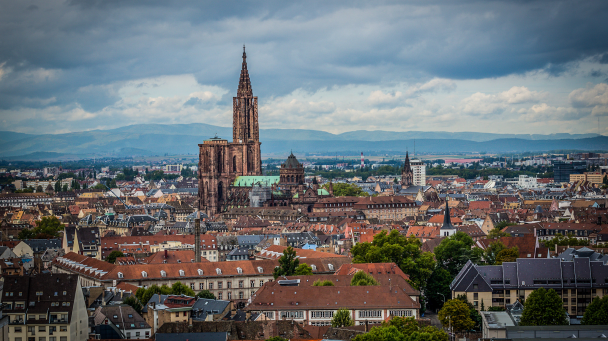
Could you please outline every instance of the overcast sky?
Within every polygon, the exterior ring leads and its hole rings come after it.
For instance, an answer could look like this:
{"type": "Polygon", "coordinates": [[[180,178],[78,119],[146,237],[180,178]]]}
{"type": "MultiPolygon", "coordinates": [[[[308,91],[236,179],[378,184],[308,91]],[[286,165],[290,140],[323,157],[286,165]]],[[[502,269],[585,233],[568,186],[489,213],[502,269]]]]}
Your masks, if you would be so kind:
{"type": "Polygon", "coordinates": [[[243,43],[247,46],[248,63],[254,94],[259,97],[260,128],[314,128],[335,133],[355,130],[428,131],[467,131],[505,133],[608,133],[608,1],[377,1],[204,1],[0,0],[0,130],[34,133],[57,133],[108,128],[147,123],[205,123],[230,127],[232,120],[232,96],[236,95],[243,43]]]}

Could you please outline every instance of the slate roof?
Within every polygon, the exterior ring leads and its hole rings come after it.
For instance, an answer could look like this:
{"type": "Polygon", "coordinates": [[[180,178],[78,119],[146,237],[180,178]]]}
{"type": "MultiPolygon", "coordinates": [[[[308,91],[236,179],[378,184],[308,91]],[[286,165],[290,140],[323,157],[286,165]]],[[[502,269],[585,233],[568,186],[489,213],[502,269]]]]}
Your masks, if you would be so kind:
{"type": "Polygon", "coordinates": [[[230,301],[218,300],[199,298],[195,303],[192,308],[192,319],[195,321],[204,321],[209,314],[219,314],[223,312],[230,303],[230,301]]]}
{"type": "Polygon", "coordinates": [[[51,248],[55,249],[63,247],[60,239],[28,239],[30,240],[26,240],[22,241],[24,242],[31,247],[34,252],[43,252],[51,248]]]}

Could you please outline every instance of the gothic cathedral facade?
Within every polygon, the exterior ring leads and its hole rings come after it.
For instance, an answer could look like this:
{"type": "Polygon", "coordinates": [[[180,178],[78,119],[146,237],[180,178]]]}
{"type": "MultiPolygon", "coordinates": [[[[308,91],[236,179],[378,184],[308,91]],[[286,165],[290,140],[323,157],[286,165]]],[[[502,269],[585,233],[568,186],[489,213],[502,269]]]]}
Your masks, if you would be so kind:
{"type": "Polygon", "coordinates": [[[258,176],[262,175],[258,119],[258,98],[253,95],[251,84],[247,68],[245,48],[243,48],[243,59],[237,94],[233,99],[233,138],[232,142],[216,137],[206,140],[203,144],[199,144],[199,210],[211,217],[222,212],[228,197],[229,191],[232,184],[238,176],[258,176]]]}

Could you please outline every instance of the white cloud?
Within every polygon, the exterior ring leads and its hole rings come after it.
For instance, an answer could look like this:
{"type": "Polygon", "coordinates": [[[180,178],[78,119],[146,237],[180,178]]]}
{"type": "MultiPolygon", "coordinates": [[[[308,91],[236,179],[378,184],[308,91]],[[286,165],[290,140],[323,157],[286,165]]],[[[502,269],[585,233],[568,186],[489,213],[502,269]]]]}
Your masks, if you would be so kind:
{"type": "MultiPolygon", "coordinates": [[[[502,112],[513,105],[537,102],[546,97],[545,93],[534,91],[530,91],[526,86],[514,86],[506,91],[495,94],[487,94],[478,92],[462,100],[460,108],[463,112],[468,114],[486,116],[502,112]]],[[[512,107],[512,109],[516,109],[516,107],[512,107]]]]}
{"type": "Polygon", "coordinates": [[[594,116],[603,116],[608,115],[608,84],[604,83],[601,83],[594,85],[590,83],[584,88],[576,89],[570,93],[569,98],[574,108],[592,108],[591,113],[594,116]]]}

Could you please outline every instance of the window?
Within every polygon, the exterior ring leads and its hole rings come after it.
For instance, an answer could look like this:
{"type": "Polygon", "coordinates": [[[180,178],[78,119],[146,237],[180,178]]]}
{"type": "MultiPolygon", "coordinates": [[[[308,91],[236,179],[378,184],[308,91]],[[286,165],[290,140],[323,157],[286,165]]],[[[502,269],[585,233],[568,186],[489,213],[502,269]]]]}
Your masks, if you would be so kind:
{"type": "Polygon", "coordinates": [[[185,273],[184,270],[179,270],[179,275],[183,277],[184,275],[185,277],[185,273]]]}
{"type": "MultiPolygon", "coordinates": [[[[63,332],[67,331],[67,326],[60,326],[60,331],[63,332]]],[[[62,338],[63,340],[63,337],[62,338]]]]}
{"type": "Polygon", "coordinates": [[[313,264],[311,265],[312,271],[317,271],[317,269],[316,265],[313,264]]]}
{"type": "Polygon", "coordinates": [[[232,283],[233,282],[229,281],[227,283],[227,287],[229,290],[232,286],[232,283]]]}
{"type": "Polygon", "coordinates": [[[204,290],[205,288],[204,283],[199,283],[199,290],[204,290]]]}
{"type": "Polygon", "coordinates": [[[14,327],[14,332],[17,333],[21,333],[22,331],[22,327],[18,326],[20,327],[14,327]]]}
{"type": "Polygon", "coordinates": [[[177,317],[179,317],[179,312],[176,312],[175,315],[177,317]]]}
{"type": "Polygon", "coordinates": [[[237,273],[242,274],[242,268],[238,267],[237,268],[237,273]]]}
{"type": "Polygon", "coordinates": [[[214,286],[212,282],[210,282],[209,285],[209,289],[213,289],[213,285],[214,286]]]}
{"type": "Polygon", "coordinates": [[[166,277],[166,271],[162,270],[160,271],[161,277],[166,277]]]}
{"type": "Polygon", "coordinates": [[[253,288],[255,287],[255,280],[250,280],[250,287],[253,288]]]}
{"type": "Polygon", "coordinates": [[[260,280],[260,287],[262,287],[264,283],[264,280],[260,280]]]}
{"type": "Polygon", "coordinates": [[[63,291],[63,294],[64,296],[67,295],[67,291],[63,291]]]}
{"type": "Polygon", "coordinates": [[[325,310],[320,310],[318,311],[311,311],[311,318],[333,318],[334,312],[335,311],[325,310]]]}
{"type": "Polygon", "coordinates": [[[187,316],[187,312],[185,310],[183,313],[183,316],[187,316]]]}
{"type": "Polygon", "coordinates": [[[259,273],[263,273],[263,268],[261,267],[257,267],[257,269],[259,273]]]}
{"type": "Polygon", "coordinates": [[[218,289],[222,289],[223,287],[223,282],[222,281],[218,281],[218,289]]]}
{"type": "Polygon", "coordinates": [[[245,281],[241,280],[238,282],[239,288],[243,288],[244,286],[244,282],[245,281]]]}
{"type": "Polygon", "coordinates": [[[229,300],[233,299],[231,297],[231,292],[228,292],[227,295],[227,299],[229,300]]]}
{"type": "Polygon", "coordinates": [[[198,273],[201,277],[203,274],[203,270],[202,269],[198,269],[198,273]]]}
{"type": "Polygon", "coordinates": [[[244,294],[241,290],[241,292],[239,292],[239,299],[243,299],[244,298],[244,294]]]}
{"type": "Polygon", "coordinates": [[[411,317],[412,315],[412,311],[410,310],[392,310],[388,313],[393,316],[406,317],[411,317]]]}
{"type": "Polygon", "coordinates": [[[280,317],[290,319],[290,318],[299,319],[303,318],[304,314],[303,315],[303,311],[281,311],[280,313],[280,317]]]}
{"type": "Polygon", "coordinates": [[[473,284],[473,291],[478,291],[478,284],[473,284]]]}
{"type": "Polygon", "coordinates": [[[39,326],[38,331],[41,332],[46,332],[46,327],[44,326],[39,326]]]}
{"type": "Polygon", "coordinates": [[[56,341],[56,337],[52,336],[50,338],[49,336],[49,341],[56,341]]]}
{"type": "Polygon", "coordinates": [[[218,295],[218,300],[222,300],[223,298],[222,292],[219,292],[218,295]]]}
{"type": "Polygon", "coordinates": [[[195,283],[190,283],[190,287],[193,291],[195,288],[195,283]]]}
{"type": "Polygon", "coordinates": [[[382,317],[382,311],[380,310],[360,310],[358,313],[358,317],[361,318],[377,318],[382,317]]]}
{"type": "Polygon", "coordinates": [[[147,276],[147,272],[146,271],[142,271],[141,273],[142,277],[146,278],[147,276]]]}
{"type": "Polygon", "coordinates": [[[221,276],[222,272],[220,268],[216,268],[216,272],[219,276],[220,274],[221,276]]]}
{"type": "Polygon", "coordinates": [[[124,277],[123,273],[119,272],[118,273],[118,278],[124,278],[124,277]]]}
{"type": "Polygon", "coordinates": [[[274,319],[274,312],[272,311],[268,311],[270,312],[263,312],[263,313],[266,317],[266,318],[270,319],[274,319]]]}

